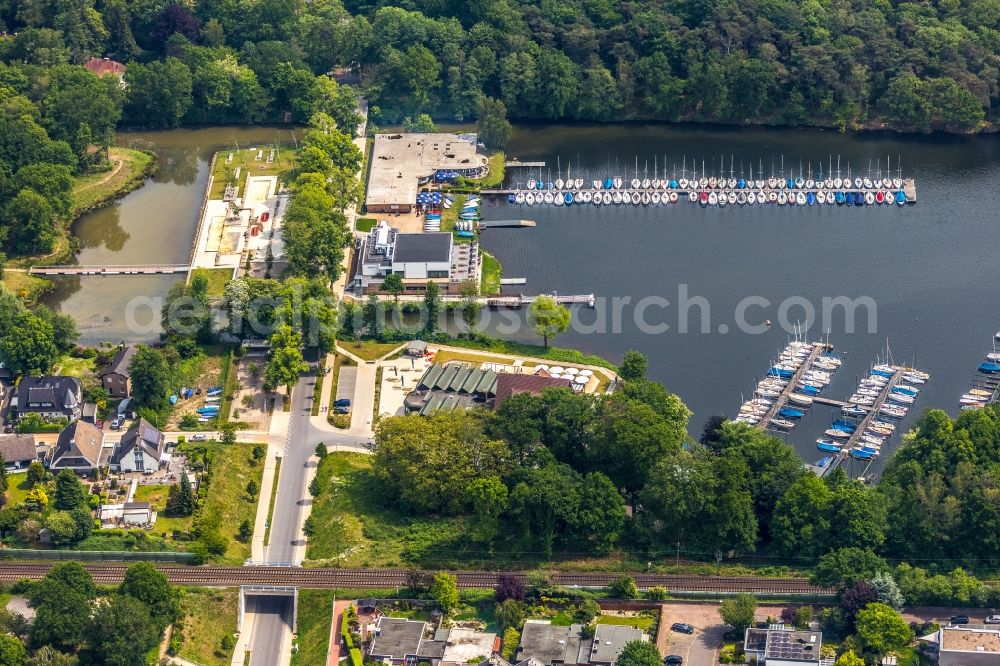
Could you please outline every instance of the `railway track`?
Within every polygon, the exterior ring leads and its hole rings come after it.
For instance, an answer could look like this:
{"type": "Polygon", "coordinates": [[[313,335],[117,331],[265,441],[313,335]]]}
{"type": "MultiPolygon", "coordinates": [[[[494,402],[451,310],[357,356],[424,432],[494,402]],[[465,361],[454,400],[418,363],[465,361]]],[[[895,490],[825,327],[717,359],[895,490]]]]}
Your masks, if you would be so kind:
{"type": "MultiPolygon", "coordinates": [[[[230,567],[212,566],[185,567],[181,566],[159,566],[173,585],[231,587],[244,585],[287,586],[316,589],[351,588],[356,589],[405,587],[412,574],[406,570],[348,569],[257,566],[230,567]]],[[[639,587],[664,586],[671,592],[742,592],[781,595],[813,595],[832,594],[831,590],[814,587],[805,579],[716,576],[687,576],[652,574],[637,574],[633,576],[639,587]]],[[[14,582],[21,579],[38,579],[45,575],[55,563],[0,563],[0,582],[14,582]]],[[[552,576],[553,583],[566,586],[591,587],[606,587],[620,576],[614,573],[559,573],[552,576]]],[[[128,564],[82,564],[92,575],[97,583],[110,584],[121,582],[128,564]]],[[[459,588],[488,588],[494,585],[499,572],[476,572],[460,571],[455,573],[459,588]]],[[[514,572],[516,576],[524,578],[526,574],[514,572]]]]}

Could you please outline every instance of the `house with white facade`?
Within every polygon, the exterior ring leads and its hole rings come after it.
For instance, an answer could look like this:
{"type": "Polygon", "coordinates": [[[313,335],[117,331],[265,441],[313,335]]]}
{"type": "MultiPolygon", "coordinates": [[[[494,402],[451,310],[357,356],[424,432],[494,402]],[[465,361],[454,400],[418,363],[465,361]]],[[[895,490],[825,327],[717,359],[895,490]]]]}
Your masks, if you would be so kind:
{"type": "Polygon", "coordinates": [[[169,463],[170,456],[166,451],[165,435],[144,419],[140,417],[123,436],[119,444],[112,455],[109,464],[111,469],[121,472],[152,472],[169,463]]]}

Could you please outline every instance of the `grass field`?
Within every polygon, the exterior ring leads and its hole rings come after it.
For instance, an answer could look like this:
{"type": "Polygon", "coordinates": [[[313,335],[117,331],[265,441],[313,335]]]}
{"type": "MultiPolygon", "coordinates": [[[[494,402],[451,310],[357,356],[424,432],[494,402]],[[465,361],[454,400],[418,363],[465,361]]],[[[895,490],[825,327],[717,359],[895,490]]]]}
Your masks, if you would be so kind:
{"type": "Polygon", "coordinates": [[[268,153],[275,148],[273,143],[240,150],[225,150],[217,153],[212,174],[214,180],[208,198],[222,200],[227,182],[232,179],[238,180],[239,189],[238,196],[242,196],[248,176],[279,176],[291,168],[296,150],[292,147],[279,145],[277,155],[272,163],[267,163],[268,153]],[[260,150],[264,151],[262,158],[257,161],[256,156],[260,150]],[[234,176],[236,168],[241,168],[238,179],[234,176]],[[227,159],[230,154],[234,155],[232,161],[227,164],[227,159]]]}
{"type": "Polygon", "coordinates": [[[377,224],[377,220],[374,218],[358,218],[355,223],[355,227],[357,231],[366,233],[371,231],[375,226],[377,224]]]}
{"type": "Polygon", "coordinates": [[[81,379],[94,373],[96,368],[96,359],[92,358],[77,358],[67,355],[63,355],[55,364],[56,370],[55,374],[74,377],[81,379]]]}
{"type": "Polygon", "coordinates": [[[648,615],[625,616],[611,615],[605,615],[601,614],[596,621],[597,624],[618,625],[636,627],[644,631],[649,629],[655,623],[655,618],[648,615]]]}
{"type": "Polygon", "coordinates": [[[3,278],[0,282],[5,288],[27,302],[34,302],[44,293],[54,288],[54,284],[49,280],[28,274],[24,272],[6,270],[3,278]]]}
{"type": "Polygon", "coordinates": [[[111,147],[108,154],[113,166],[110,170],[87,174],[77,178],[72,194],[73,214],[74,218],[82,213],[105,203],[124,192],[135,188],[140,184],[153,164],[155,158],[147,153],[120,147],[111,147]]]}
{"type": "Polygon", "coordinates": [[[487,252],[482,251],[482,274],[480,292],[483,295],[490,295],[499,293],[501,289],[500,281],[502,273],[501,266],[494,256],[487,252]]]}
{"type": "Polygon", "coordinates": [[[489,173],[482,179],[476,181],[481,187],[486,189],[499,187],[503,182],[505,175],[505,152],[499,151],[489,157],[489,173]]]}
{"type": "Polygon", "coordinates": [[[203,275],[208,279],[208,296],[214,298],[222,298],[225,293],[225,286],[232,278],[233,272],[233,268],[197,268],[192,271],[192,278],[196,276],[203,275]]]}
{"type": "Polygon", "coordinates": [[[133,501],[142,501],[149,502],[157,513],[157,520],[152,530],[155,534],[171,535],[175,530],[183,532],[190,531],[193,521],[192,517],[167,517],[164,512],[170,485],[162,484],[155,484],[151,485],[138,485],[133,501]]]}
{"type": "Polygon", "coordinates": [[[254,464],[251,454],[253,443],[226,445],[215,442],[181,444],[182,452],[204,446],[212,453],[212,476],[202,510],[202,515],[207,519],[217,521],[222,536],[226,538],[228,545],[225,555],[215,558],[218,563],[241,564],[250,556],[250,544],[237,541],[236,535],[242,522],[246,519],[253,525],[259,493],[252,501],[246,491],[248,482],[252,479],[260,486],[264,466],[262,461],[254,464]]]}
{"type": "Polygon", "coordinates": [[[300,589],[299,594],[298,609],[298,632],[296,640],[299,650],[292,654],[291,663],[295,666],[325,666],[332,618],[332,608],[334,596],[334,590],[314,590],[300,589]]]}
{"type": "Polygon", "coordinates": [[[30,489],[27,484],[26,471],[19,473],[8,473],[8,488],[5,494],[5,505],[10,506],[15,506],[23,503],[30,489]]]}
{"type": "Polygon", "coordinates": [[[422,561],[426,551],[445,552],[464,540],[464,525],[460,518],[414,518],[383,508],[384,499],[371,474],[371,457],[363,454],[334,452],[326,456],[320,464],[317,475],[322,491],[315,501],[311,515],[317,530],[309,540],[306,556],[311,560],[324,560],[348,566],[401,566],[422,561]]]}
{"type": "Polygon", "coordinates": [[[367,340],[363,341],[339,341],[339,344],[354,355],[367,361],[374,361],[389,353],[401,345],[401,343],[383,343],[367,340]]]}
{"type": "Polygon", "coordinates": [[[187,588],[182,590],[180,602],[182,615],[182,620],[180,657],[205,666],[229,666],[233,651],[224,652],[221,648],[223,636],[236,633],[239,590],[235,588],[218,589],[198,588],[187,588]]]}

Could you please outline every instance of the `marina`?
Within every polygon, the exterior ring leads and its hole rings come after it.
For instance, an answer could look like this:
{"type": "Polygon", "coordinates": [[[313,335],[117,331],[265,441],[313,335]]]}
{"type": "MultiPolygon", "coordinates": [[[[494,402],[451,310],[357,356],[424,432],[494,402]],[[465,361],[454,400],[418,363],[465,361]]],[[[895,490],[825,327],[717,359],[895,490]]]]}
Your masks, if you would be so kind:
{"type": "Polygon", "coordinates": [[[568,206],[573,205],[607,206],[611,205],[654,206],[688,202],[705,207],[772,205],[807,206],[821,205],[854,206],[887,206],[913,204],[917,201],[915,181],[911,178],[903,178],[897,161],[896,175],[892,175],[887,157],[884,173],[880,161],[873,172],[870,164],[865,176],[851,175],[851,166],[846,168],[846,177],[842,176],[839,160],[834,170],[832,155],[825,175],[821,164],[814,179],[811,163],[806,172],[800,164],[798,173],[786,176],[783,162],[778,176],[773,166],[769,175],[764,177],[763,163],[759,165],[756,179],[751,165],[749,177],[745,177],[742,164],[739,177],[735,175],[735,159],[731,156],[728,177],[723,169],[706,171],[703,161],[700,174],[693,166],[689,178],[686,157],[678,179],[674,165],[672,176],[660,176],[659,165],[654,163],[653,178],[648,178],[648,163],[640,176],[637,158],[633,178],[611,175],[595,178],[569,177],[563,180],[560,168],[556,179],[543,178],[540,167],[537,179],[529,176],[523,185],[518,181],[513,188],[483,190],[484,195],[505,196],[510,204],[533,206],[538,205],[568,206]]]}

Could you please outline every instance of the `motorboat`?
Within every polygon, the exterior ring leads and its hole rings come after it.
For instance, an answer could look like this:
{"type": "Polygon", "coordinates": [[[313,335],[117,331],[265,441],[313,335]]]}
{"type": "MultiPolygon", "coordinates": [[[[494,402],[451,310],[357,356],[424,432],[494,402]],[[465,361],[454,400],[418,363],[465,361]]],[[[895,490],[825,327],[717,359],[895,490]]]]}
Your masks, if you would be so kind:
{"type": "Polygon", "coordinates": [[[813,404],[813,398],[808,396],[796,393],[793,393],[788,396],[789,401],[793,403],[798,405],[809,406],[813,404]]]}
{"type": "Polygon", "coordinates": [[[991,397],[993,394],[993,392],[983,389],[977,388],[973,388],[969,390],[969,394],[977,396],[987,397],[991,397]]]}
{"type": "Polygon", "coordinates": [[[784,419],[772,419],[770,423],[773,426],[784,429],[793,429],[796,425],[796,423],[792,421],[784,419]]]}
{"type": "Polygon", "coordinates": [[[854,404],[850,404],[841,408],[841,413],[845,415],[854,416],[864,416],[868,414],[869,410],[861,406],[854,404]]]}
{"type": "Polygon", "coordinates": [[[797,419],[801,418],[805,415],[804,411],[799,409],[788,407],[784,407],[778,410],[778,415],[784,418],[797,419]]]}
{"type": "Polygon", "coordinates": [[[1000,363],[990,361],[980,363],[978,370],[986,374],[996,374],[1000,373],[1000,363]]]}
{"type": "Polygon", "coordinates": [[[879,409],[881,414],[894,418],[902,418],[906,416],[908,410],[904,407],[899,407],[883,404],[879,409]]]}
{"type": "Polygon", "coordinates": [[[904,385],[899,384],[899,385],[894,386],[889,390],[893,393],[901,394],[907,396],[914,397],[920,393],[918,389],[904,385]]]}

